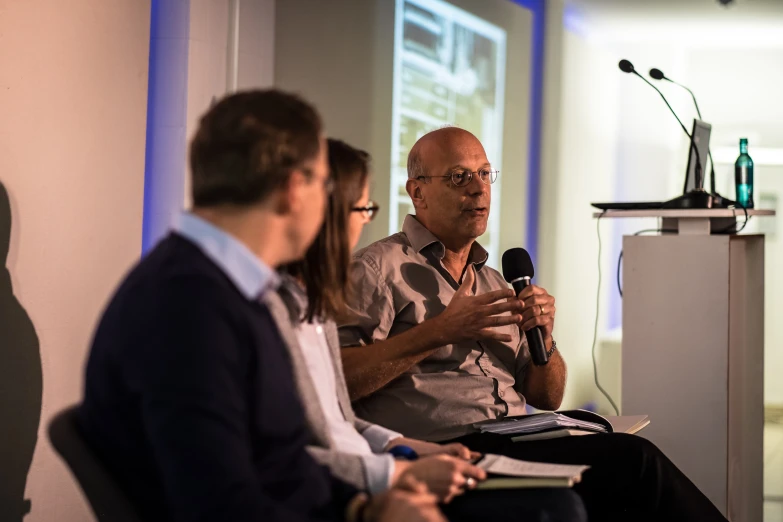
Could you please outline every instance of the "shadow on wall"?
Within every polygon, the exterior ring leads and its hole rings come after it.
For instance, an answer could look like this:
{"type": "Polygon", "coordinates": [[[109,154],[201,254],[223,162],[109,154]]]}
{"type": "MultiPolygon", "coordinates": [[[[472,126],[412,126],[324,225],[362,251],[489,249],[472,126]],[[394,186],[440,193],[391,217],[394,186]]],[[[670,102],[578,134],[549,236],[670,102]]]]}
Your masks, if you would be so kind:
{"type": "Polygon", "coordinates": [[[31,501],[24,498],[26,482],[36,444],[42,404],[42,371],[38,337],[30,318],[13,293],[9,269],[6,265],[10,247],[11,225],[11,211],[9,197],[4,185],[0,182],[0,494],[0,522],[20,522],[31,509],[31,501]]]}

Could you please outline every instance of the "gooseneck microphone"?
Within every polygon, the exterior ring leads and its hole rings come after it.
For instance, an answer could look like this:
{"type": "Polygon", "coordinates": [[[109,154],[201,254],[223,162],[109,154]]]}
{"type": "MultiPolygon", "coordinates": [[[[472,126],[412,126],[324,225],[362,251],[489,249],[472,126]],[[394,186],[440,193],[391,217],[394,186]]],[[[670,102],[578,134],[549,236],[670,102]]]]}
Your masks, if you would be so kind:
{"type": "Polygon", "coordinates": [[[626,73],[633,73],[638,75],[633,65],[630,61],[626,59],[622,59],[619,63],[618,65],[621,70],[626,73]]]}
{"type": "Polygon", "coordinates": [[[695,106],[697,114],[700,120],[703,119],[695,96],[693,92],[686,86],[668,78],[662,71],[656,68],[652,68],[649,72],[650,77],[656,80],[664,80],[679,86],[689,92],[691,96],[695,106]]]}
{"type": "MultiPolygon", "coordinates": [[[[534,269],[532,261],[528,252],[522,248],[513,248],[506,251],[502,257],[502,267],[505,280],[512,285],[517,296],[523,289],[531,284],[531,280],[534,275],[534,269]]],[[[530,330],[525,332],[527,342],[533,363],[538,366],[545,365],[549,362],[542,332],[540,327],[536,326],[530,330]]]]}
{"type": "MultiPolygon", "coordinates": [[[[651,68],[649,72],[650,77],[656,80],[662,80],[667,81],[684,89],[689,93],[692,99],[698,116],[700,120],[703,120],[697,100],[693,91],[686,86],[669,78],[659,69],[655,68],[651,68]]],[[[711,150],[708,148],[708,156],[711,163],[710,176],[710,191],[716,199],[722,203],[720,206],[724,206],[726,204],[733,204],[734,202],[723,197],[716,193],[715,178],[714,161],[711,155],[711,150]]]]}
{"type": "Polygon", "coordinates": [[[656,91],[661,97],[670,111],[672,113],[684,132],[691,142],[691,146],[695,152],[697,164],[696,167],[696,188],[703,188],[702,172],[702,162],[699,154],[698,149],[692,139],[692,137],[685,126],[671,106],[662,92],[650,82],[635,70],[634,65],[629,61],[623,58],[618,65],[623,72],[636,75],[656,91]]]}
{"type": "Polygon", "coordinates": [[[664,208],[712,208],[714,203],[712,196],[703,190],[703,164],[697,147],[691,135],[686,128],[661,91],[635,70],[634,66],[630,61],[623,59],[618,64],[620,69],[626,73],[631,73],[636,75],[656,91],[661,97],[672,114],[680,125],[683,131],[689,139],[692,149],[695,153],[696,160],[695,171],[695,190],[690,191],[674,199],[664,203],[664,208]]]}

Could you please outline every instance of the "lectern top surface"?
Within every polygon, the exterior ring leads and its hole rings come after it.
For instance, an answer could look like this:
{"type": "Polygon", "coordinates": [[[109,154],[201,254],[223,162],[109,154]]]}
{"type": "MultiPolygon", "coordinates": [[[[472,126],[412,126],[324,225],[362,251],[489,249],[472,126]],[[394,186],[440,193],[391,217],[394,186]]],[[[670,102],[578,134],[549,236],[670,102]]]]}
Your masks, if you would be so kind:
{"type": "MultiPolygon", "coordinates": [[[[610,210],[602,212],[597,212],[593,214],[593,218],[631,218],[650,217],[673,218],[719,218],[744,217],[745,213],[742,209],[649,209],[647,210],[610,210]]],[[[754,209],[750,209],[746,212],[750,216],[773,216],[777,214],[774,210],[754,209]]]]}

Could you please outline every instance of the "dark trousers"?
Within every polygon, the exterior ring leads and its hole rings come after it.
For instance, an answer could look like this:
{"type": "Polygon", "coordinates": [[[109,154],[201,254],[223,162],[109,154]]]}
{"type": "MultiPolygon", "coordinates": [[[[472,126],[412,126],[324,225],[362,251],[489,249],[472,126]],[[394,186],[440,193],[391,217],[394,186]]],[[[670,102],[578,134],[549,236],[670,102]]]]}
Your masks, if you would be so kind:
{"type": "Polygon", "coordinates": [[[454,499],[449,504],[440,506],[449,522],[587,522],[587,517],[583,503],[577,494],[567,488],[553,488],[551,489],[521,489],[470,491],[454,499]]]}
{"type": "Polygon", "coordinates": [[[539,441],[515,443],[503,435],[475,433],[462,437],[450,442],[460,442],[472,450],[484,453],[493,453],[524,460],[568,464],[582,464],[592,466],[583,474],[582,482],[573,487],[584,502],[590,521],[674,521],[723,522],[727,521],[711,502],[654,444],[643,438],[624,434],[598,434],[539,441]]]}

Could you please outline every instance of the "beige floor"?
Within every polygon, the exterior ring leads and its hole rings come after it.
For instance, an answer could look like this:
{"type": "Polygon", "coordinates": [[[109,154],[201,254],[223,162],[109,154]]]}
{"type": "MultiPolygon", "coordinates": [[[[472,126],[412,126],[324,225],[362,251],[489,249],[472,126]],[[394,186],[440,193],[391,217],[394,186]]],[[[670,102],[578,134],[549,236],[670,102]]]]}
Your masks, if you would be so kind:
{"type": "Polygon", "coordinates": [[[783,424],[769,424],[765,424],[764,435],[764,522],[783,522],[783,424]]]}

